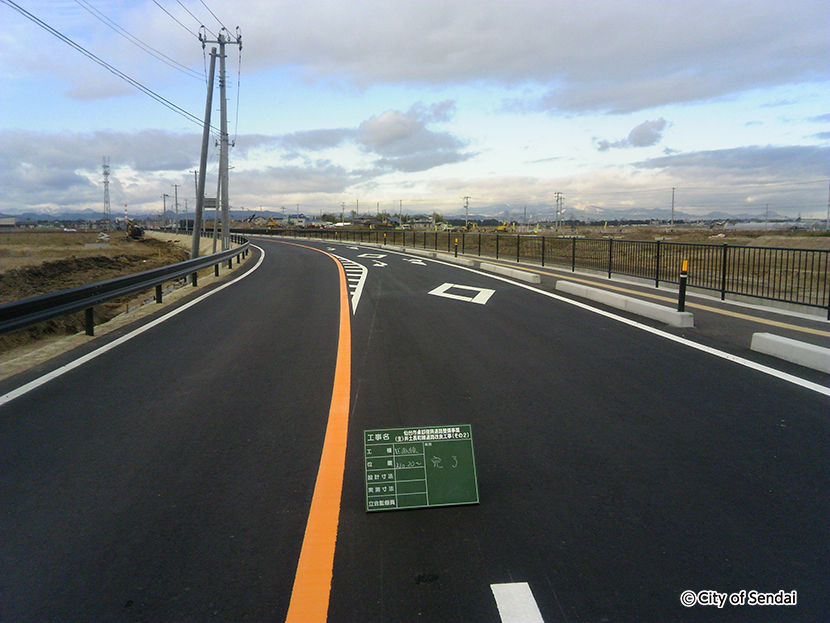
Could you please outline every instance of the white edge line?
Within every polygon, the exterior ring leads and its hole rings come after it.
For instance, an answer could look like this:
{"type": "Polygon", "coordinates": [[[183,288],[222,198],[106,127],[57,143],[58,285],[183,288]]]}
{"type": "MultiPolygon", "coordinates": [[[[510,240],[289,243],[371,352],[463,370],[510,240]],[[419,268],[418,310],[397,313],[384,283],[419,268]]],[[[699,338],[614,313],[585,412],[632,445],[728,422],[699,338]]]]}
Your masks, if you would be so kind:
{"type": "Polygon", "coordinates": [[[0,397],[0,407],[25,394],[47,383],[111,350],[198,303],[245,278],[258,269],[265,257],[265,251],[257,245],[251,245],[260,250],[261,255],[255,266],[244,274],[202,295],[186,304],[179,307],[117,339],[95,350],[9,392],[0,397]]]}
{"type": "Polygon", "coordinates": [[[494,596],[502,623],[544,623],[543,619],[528,583],[523,582],[515,583],[490,584],[494,596]]]}

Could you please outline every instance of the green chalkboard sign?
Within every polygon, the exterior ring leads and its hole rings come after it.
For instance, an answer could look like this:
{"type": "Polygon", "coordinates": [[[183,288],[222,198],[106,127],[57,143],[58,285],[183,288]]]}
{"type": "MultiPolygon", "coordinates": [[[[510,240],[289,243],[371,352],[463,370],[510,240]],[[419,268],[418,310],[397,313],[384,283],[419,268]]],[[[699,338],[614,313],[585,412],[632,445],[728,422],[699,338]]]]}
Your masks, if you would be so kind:
{"type": "Polygon", "coordinates": [[[471,425],[455,425],[371,430],[364,431],[364,459],[367,512],[435,506],[474,504],[479,503],[471,425]]]}

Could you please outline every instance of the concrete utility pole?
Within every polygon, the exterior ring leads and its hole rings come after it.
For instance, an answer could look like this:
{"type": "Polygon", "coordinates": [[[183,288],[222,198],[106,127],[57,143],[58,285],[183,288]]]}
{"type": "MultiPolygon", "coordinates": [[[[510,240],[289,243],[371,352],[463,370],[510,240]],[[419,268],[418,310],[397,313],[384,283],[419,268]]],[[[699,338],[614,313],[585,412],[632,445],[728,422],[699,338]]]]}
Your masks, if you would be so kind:
{"type": "Polygon", "coordinates": [[[104,211],[105,227],[108,232],[111,228],[111,212],[109,188],[109,178],[110,172],[109,157],[103,157],[104,195],[104,211]]]}
{"type": "MultiPolygon", "coordinates": [[[[163,201],[163,227],[166,228],[167,219],[166,206],[166,200],[169,196],[168,194],[164,194],[162,195],[163,201]]],[[[125,220],[126,218],[126,208],[125,210],[125,220]]]]}
{"type": "Polygon", "coordinates": [[[671,229],[675,228],[674,227],[674,223],[675,201],[675,189],[673,186],[672,191],[672,195],[671,216],[671,229]]]}
{"type": "Polygon", "coordinates": [[[199,258],[200,236],[204,207],[207,159],[210,135],[210,123],[215,70],[216,48],[212,48],[207,91],[205,117],[203,132],[200,165],[196,182],[196,206],[194,216],[194,228],[191,246],[191,258],[199,258]]]}
{"type": "Polygon", "coordinates": [[[236,32],[236,36],[232,37],[225,27],[220,30],[216,41],[208,41],[204,33],[200,31],[199,37],[204,49],[205,43],[215,43],[219,45],[220,72],[219,80],[220,92],[220,153],[219,172],[221,192],[222,234],[222,250],[230,249],[229,230],[230,226],[228,180],[228,155],[229,143],[227,127],[226,76],[225,57],[225,44],[230,43],[235,44],[242,48],[242,39],[238,26],[236,32]]]}
{"type": "Polygon", "coordinates": [[[175,225],[175,231],[178,235],[179,228],[178,205],[178,200],[177,193],[179,184],[173,184],[174,190],[174,202],[175,220],[176,218],[175,225]]]}

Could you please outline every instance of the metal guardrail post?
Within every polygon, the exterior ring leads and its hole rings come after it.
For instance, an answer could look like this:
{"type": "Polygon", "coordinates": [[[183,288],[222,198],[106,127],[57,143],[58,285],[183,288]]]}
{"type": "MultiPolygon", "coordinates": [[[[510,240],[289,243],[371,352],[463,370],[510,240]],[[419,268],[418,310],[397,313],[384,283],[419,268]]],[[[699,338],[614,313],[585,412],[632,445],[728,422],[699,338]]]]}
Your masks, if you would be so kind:
{"type": "Polygon", "coordinates": [[[157,284],[155,288],[155,299],[157,304],[161,304],[163,295],[162,286],[161,284],[157,284]]]}
{"type": "Polygon", "coordinates": [[[91,307],[85,309],[85,318],[84,322],[85,326],[85,332],[87,336],[94,336],[94,323],[93,308],[91,307]]]}

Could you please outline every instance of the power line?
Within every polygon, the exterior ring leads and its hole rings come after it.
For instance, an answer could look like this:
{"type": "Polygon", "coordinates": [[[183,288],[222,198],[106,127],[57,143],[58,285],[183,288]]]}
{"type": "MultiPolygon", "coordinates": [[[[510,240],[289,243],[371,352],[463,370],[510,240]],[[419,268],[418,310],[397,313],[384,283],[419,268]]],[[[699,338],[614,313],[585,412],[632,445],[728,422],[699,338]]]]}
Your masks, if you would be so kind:
{"type": "Polygon", "coordinates": [[[201,4],[207,9],[217,22],[221,25],[224,30],[228,30],[223,23],[203,0],[200,0],[201,4]]]}
{"type": "Polygon", "coordinates": [[[176,105],[119,70],[61,33],[21,7],[11,0],[0,0],[0,1],[16,10],[24,16],[48,32],[86,56],[129,84],[133,86],[161,104],[199,126],[203,126],[203,120],[176,105]]]}
{"type": "Polygon", "coordinates": [[[183,28],[192,35],[198,38],[198,34],[192,31],[188,28],[168,11],[162,6],[161,6],[157,0],[153,0],[154,4],[157,6],[172,19],[183,28]]]}
{"type": "Polygon", "coordinates": [[[140,40],[105,15],[85,0],[75,0],[79,5],[118,34],[132,43],[152,56],[176,70],[189,76],[199,79],[202,78],[198,73],[171,58],[140,40]]]}
{"type": "Polygon", "coordinates": [[[217,36],[215,34],[204,26],[200,20],[180,1],[182,0],[177,0],[177,2],[200,26],[205,28],[209,33],[215,37],[217,36]]]}

